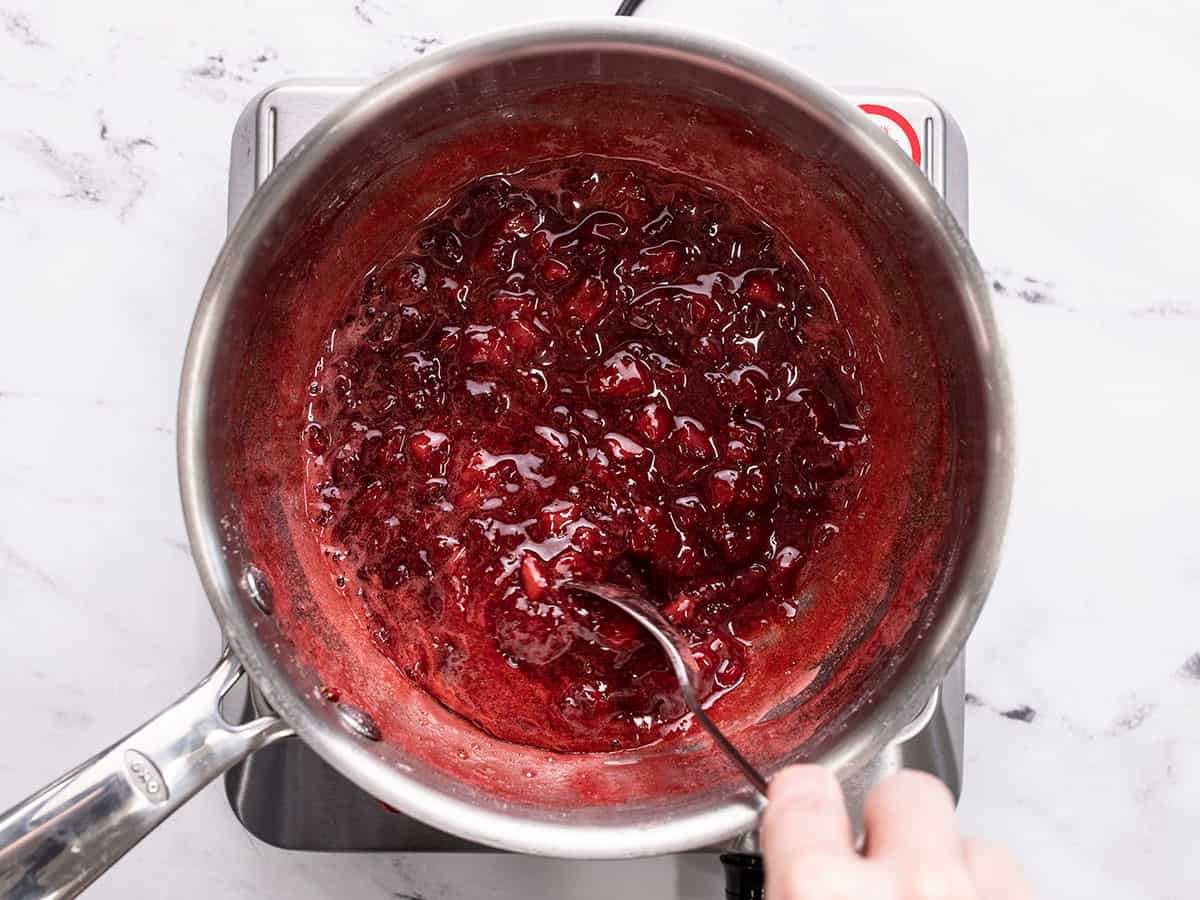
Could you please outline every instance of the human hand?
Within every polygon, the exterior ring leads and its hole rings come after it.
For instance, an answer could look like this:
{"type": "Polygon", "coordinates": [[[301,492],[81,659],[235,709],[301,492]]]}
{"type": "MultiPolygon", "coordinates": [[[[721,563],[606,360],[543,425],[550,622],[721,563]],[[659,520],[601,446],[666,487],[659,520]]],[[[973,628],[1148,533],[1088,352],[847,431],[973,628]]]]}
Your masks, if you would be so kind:
{"type": "Polygon", "coordinates": [[[806,765],[787,768],[772,779],[761,827],[768,900],[1032,900],[1033,894],[1013,857],[999,846],[960,835],[952,795],[941,781],[923,772],[903,770],[882,781],[868,794],[864,809],[865,843],[861,853],[855,850],[852,831],[840,785],[829,771],[820,766],[806,765]]]}

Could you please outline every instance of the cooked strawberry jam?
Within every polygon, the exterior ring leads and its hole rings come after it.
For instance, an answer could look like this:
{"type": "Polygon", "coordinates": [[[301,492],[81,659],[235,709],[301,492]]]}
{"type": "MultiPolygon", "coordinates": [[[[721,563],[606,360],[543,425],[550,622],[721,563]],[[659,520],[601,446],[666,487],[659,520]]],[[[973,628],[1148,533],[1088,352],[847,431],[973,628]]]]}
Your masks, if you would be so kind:
{"type": "Polygon", "coordinates": [[[642,745],[686,724],[685,709],[660,651],[633,622],[601,602],[565,591],[568,579],[607,580],[638,586],[686,633],[702,669],[709,699],[737,689],[755,638],[793,625],[803,607],[808,564],[843,522],[871,456],[854,348],[820,279],[773,228],[737,197],[689,178],[626,160],[580,156],[480,179],[449,198],[414,231],[397,222],[394,253],[363,275],[360,292],[321,350],[312,382],[309,420],[298,429],[308,460],[308,513],[338,585],[394,665],[445,705],[502,739],[563,751],[598,751],[642,745]]]}

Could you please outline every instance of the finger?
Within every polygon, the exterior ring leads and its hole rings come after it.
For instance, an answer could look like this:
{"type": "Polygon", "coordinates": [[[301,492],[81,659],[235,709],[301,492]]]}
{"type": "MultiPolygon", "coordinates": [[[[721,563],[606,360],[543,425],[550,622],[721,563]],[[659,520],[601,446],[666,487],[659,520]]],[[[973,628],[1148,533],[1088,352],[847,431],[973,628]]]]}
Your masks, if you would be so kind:
{"type": "Polygon", "coordinates": [[[871,791],[864,806],[864,824],[866,832],[866,855],[871,861],[886,865],[891,871],[902,896],[916,898],[943,898],[947,900],[967,900],[975,897],[962,855],[962,845],[952,795],[941,781],[923,772],[903,770],[887,778],[871,791]]]}
{"type": "Polygon", "coordinates": [[[1034,893],[1024,877],[1019,863],[1007,850],[982,840],[970,838],[964,841],[964,861],[968,874],[974,885],[979,900],[1033,900],[1034,893]]]}
{"type": "Polygon", "coordinates": [[[850,823],[840,785],[830,771],[818,766],[808,765],[789,768],[774,777],[769,786],[768,803],[760,826],[767,877],[767,896],[790,900],[813,896],[814,885],[827,887],[827,897],[842,896],[841,890],[854,891],[863,866],[854,849],[850,823]]]}
{"type": "Polygon", "coordinates": [[[768,862],[767,869],[767,882],[764,896],[773,900],[909,900],[908,895],[900,894],[891,873],[880,864],[868,862],[856,854],[847,855],[809,854],[774,874],[768,862]]]}
{"type": "Polygon", "coordinates": [[[961,858],[962,846],[952,794],[939,779],[926,773],[912,770],[901,770],[886,779],[870,791],[864,806],[864,826],[866,834],[866,855],[872,858],[887,857],[893,859],[911,858],[929,854],[961,858]]]}
{"type": "Polygon", "coordinates": [[[763,816],[761,832],[766,856],[784,859],[814,851],[834,854],[855,855],[851,827],[840,784],[829,770],[814,764],[787,768],[773,778],[769,786],[767,807],[763,816]]]}

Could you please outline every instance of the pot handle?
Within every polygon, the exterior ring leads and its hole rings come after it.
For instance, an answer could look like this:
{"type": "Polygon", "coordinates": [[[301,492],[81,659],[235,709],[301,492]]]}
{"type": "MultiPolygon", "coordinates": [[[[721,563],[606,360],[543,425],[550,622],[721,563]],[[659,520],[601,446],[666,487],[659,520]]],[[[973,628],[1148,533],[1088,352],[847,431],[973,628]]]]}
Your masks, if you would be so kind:
{"type": "Polygon", "coordinates": [[[280,718],[267,715],[241,725],[231,725],[221,715],[218,703],[244,672],[227,647],[213,670],[194,689],[123,739],[0,815],[0,896],[26,899],[75,897],[196,792],[249,754],[290,733],[292,729],[280,718]]]}

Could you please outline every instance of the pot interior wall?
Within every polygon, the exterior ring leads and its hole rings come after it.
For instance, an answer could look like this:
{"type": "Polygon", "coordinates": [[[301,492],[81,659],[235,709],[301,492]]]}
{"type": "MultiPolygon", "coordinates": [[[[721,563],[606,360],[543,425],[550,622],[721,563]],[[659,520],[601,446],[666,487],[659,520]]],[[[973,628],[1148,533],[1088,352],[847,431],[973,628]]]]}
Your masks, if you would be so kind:
{"type": "Polygon", "coordinates": [[[580,49],[551,58],[535,56],[482,71],[462,70],[408,97],[403,105],[383,104],[372,124],[305,181],[256,244],[244,247],[233,303],[225,322],[208,413],[209,475],[231,550],[261,569],[274,586],[278,631],[267,629],[274,654],[299,660],[306,703],[322,707],[321,685],[375,716],[385,740],[372,750],[432,787],[481,805],[551,821],[629,824],[711,808],[725,802],[741,778],[696,729],[646,748],[611,754],[561,754],[496,741],[416,688],[376,650],[360,610],[336,589],[305,520],[300,435],[315,356],[329,328],[357,299],[362,274],[394,253],[408,233],[456,187],[484,173],[512,170],[532,160],[587,152],[634,158],[716,183],[742,197],[789,238],[834,298],[860,348],[866,397],[889,415],[881,418],[864,493],[835,550],[816,556],[799,620],[755,649],[745,685],[711,711],[742,749],[766,772],[828,746],[862,706],[883,697],[894,672],[946,605],[964,519],[974,504],[987,429],[977,410],[983,386],[950,273],[936,264],[912,218],[850,150],[831,140],[821,121],[794,108],[761,84],[707,80],[686,61],[580,49]]]}

